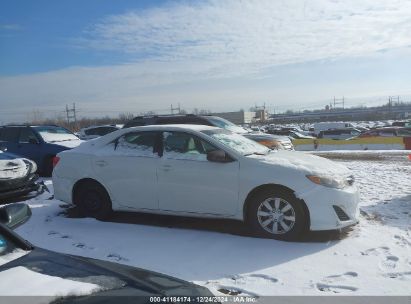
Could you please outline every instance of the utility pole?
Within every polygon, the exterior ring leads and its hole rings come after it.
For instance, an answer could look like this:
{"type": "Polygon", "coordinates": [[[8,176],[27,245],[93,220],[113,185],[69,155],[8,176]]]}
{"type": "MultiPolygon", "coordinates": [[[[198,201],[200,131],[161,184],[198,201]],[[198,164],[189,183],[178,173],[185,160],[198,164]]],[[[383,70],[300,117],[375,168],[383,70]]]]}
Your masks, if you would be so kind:
{"type": "Polygon", "coordinates": [[[70,126],[73,122],[73,126],[74,128],[77,124],[76,113],[76,108],[75,103],[73,103],[71,109],[66,103],[66,117],[68,126],[70,126]]]}
{"type": "Polygon", "coordinates": [[[181,114],[180,102],[179,104],[178,102],[178,107],[175,107],[175,109],[171,103],[170,111],[171,109],[171,114],[174,114],[175,111],[177,114],[181,114]]]}
{"type": "Polygon", "coordinates": [[[343,96],[344,97],[337,99],[334,95],[333,102],[334,103],[330,104],[330,107],[335,110],[336,109],[338,105],[342,106],[342,109],[346,108],[345,107],[345,97],[343,96]]]}

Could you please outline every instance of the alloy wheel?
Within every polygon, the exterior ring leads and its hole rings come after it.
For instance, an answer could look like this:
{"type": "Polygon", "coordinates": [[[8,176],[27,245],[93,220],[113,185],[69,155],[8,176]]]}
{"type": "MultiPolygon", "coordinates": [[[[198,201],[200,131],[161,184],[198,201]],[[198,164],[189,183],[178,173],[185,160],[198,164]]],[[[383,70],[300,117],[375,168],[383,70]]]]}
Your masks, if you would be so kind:
{"type": "Polygon", "coordinates": [[[266,231],[272,234],[284,234],[290,231],[293,227],[296,221],[295,211],[291,204],[287,201],[282,198],[272,197],[262,201],[257,210],[257,215],[258,221],[262,228],[266,231]]]}

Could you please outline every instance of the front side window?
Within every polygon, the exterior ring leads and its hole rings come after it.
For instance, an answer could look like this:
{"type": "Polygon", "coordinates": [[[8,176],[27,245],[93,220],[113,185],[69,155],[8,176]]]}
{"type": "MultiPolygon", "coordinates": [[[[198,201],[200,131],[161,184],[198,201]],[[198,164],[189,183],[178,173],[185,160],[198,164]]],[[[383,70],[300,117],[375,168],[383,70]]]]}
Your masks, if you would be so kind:
{"type": "Polygon", "coordinates": [[[119,138],[113,143],[116,156],[117,155],[127,155],[131,156],[152,157],[158,157],[158,155],[155,151],[156,144],[159,133],[157,132],[131,132],[126,134],[125,134],[119,138]]]}
{"type": "Polygon", "coordinates": [[[205,141],[191,134],[182,132],[164,132],[163,137],[163,144],[164,150],[163,157],[173,159],[192,160],[203,161],[207,161],[207,153],[211,151],[218,149],[206,141],[205,141]]]}
{"type": "Polygon", "coordinates": [[[217,140],[226,146],[232,149],[245,156],[254,154],[263,155],[267,154],[272,150],[258,143],[243,136],[226,130],[220,129],[215,130],[211,130],[201,131],[205,134],[217,140]]]}

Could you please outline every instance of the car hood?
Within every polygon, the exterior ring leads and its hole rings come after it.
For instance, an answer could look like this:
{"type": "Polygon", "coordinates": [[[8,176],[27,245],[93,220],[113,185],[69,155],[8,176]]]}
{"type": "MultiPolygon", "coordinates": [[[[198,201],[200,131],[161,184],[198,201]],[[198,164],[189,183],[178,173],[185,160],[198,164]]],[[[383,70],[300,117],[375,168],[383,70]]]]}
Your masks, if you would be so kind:
{"type": "Polygon", "coordinates": [[[281,150],[271,152],[267,155],[252,155],[247,157],[252,158],[260,163],[297,170],[305,174],[317,175],[340,176],[348,176],[351,174],[348,168],[325,158],[301,152],[281,150]]]}
{"type": "Polygon", "coordinates": [[[79,282],[94,284],[101,287],[98,292],[92,295],[106,295],[114,292],[118,295],[138,296],[161,295],[167,296],[171,295],[190,296],[211,295],[208,289],[185,281],[162,274],[120,264],[82,257],[63,254],[58,253],[39,248],[35,248],[28,254],[4,265],[0,266],[0,272],[9,269],[22,266],[32,271],[42,274],[79,282]]]}
{"type": "Polygon", "coordinates": [[[261,133],[254,132],[256,133],[251,133],[244,135],[246,137],[250,139],[254,139],[252,138],[259,139],[265,139],[269,140],[271,139],[276,140],[282,142],[287,142],[287,143],[291,142],[289,138],[285,136],[276,135],[263,133],[259,132],[261,133]]]}

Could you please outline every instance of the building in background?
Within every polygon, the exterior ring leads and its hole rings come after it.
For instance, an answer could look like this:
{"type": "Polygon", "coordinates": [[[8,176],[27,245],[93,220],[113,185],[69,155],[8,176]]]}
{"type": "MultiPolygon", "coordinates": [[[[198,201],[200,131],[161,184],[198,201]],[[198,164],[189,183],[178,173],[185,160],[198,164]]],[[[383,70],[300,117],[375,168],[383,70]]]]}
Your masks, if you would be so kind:
{"type": "Polygon", "coordinates": [[[241,125],[244,124],[249,124],[255,122],[256,118],[256,112],[255,112],[236,111],[238,112],[230,112],[216,113],[212,113],[211,115],[220,117],[225,119],[235,124],[241,125]]]}

